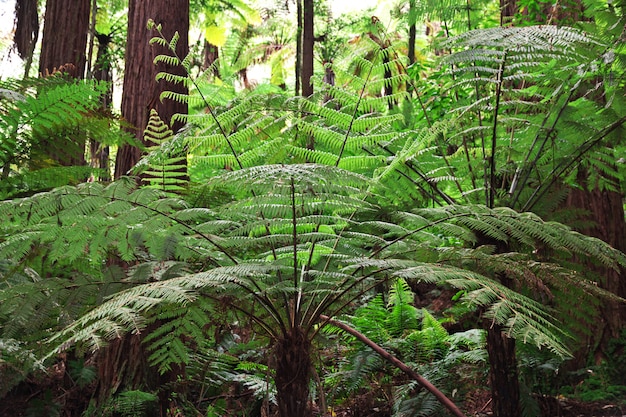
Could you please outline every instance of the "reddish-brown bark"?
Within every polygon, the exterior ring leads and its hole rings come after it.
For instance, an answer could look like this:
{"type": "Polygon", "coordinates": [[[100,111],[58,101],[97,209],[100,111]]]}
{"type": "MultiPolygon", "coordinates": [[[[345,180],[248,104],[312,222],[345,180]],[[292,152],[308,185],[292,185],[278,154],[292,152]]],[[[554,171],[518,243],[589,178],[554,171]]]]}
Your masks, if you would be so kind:
{"type": "MultiPolygon", "coordinates": [[[[155,30],[148,30],[146,25],[149,19],[161,25],[164,36],[169,40],[176,31],[181,35],[176,52],[182,60],[188,52],[189,0],[153,0],[149,1],[131,0],[129,6],[129,20],[127,45],[125,57],[126,65],[125,69],[122,102],[122,118],[132,126],[132,133],[143,142],[143,132],[148,122],[150,110],[155,108],[161,118],[169,124],[174,113],[187,113],[187,105],[169,100],[161,101],[160,96],[163,91],[173,91],[186,94],[188,89],[181,85],[173,85],[163,80],[156,82],[155,77],[160,71],[184,76],[184,69],[179,66],[174,67],[161,63],[154,65],[153,61],[157,55],[166,54],[171,55],[171,51],[157,44],[149,45],[150,39],[158,34],[155,30]]],[[[118,150],[115,167],[115,178],[126,175],[140,159],[141,150],[135,146],[123,145],[118,150]]],[[[173,129],[175,133],[183,125],[174,122],[173,129]]]]}
{"type": "MultiPolygon", "coordinates": [[[[84,78],[86,59],[87,37],[89,28],[90,0],[47,0],[46,5],[41,53],[39,60],[39,70],[43,77],[58,71],[66,74],[74,78],[84,78]]],[[[53,136],[41,139],[38,148],[33,149],[34,160],[40,159],[45,164],[46,159],[50,157],[56,164],[68,166],[85,164],[85,134],[78,128],[71,132],[60,132],[57,137],[53,136]]]]}
{"type": "MultiPolygon", "coordinates": [[[[585,220],[593,223],[593,226],[579,230],[581,233],[601,239],[622,252],[626,252],[626,228],[625,215],[623,207],[623,196],[620,192],[596,189],[590,190],[585,188],[571,190],[566,201],[566,207],[582,209],[588,213],[585,220]]],[[[615,300],[602,300],[599,320],[595,321],[590,337],[593,338],[586,345],[595,347],[594,352],[584,351],[576,353],[579,360],[575,362],[582,362],[591,355],[598,364],[605,358],[609,340],[620,337],[620,333],[626,324],[626,305],[615,300]]],[[[621,297],[626,298],[626,282],[623,278],[624,271],[618,271],[589,263],[584,266],[599,275],[601,287],[621,297]]],[[[577,365],[584,366],[584,362],[577,365]]]]}
{"type": "Polygon", "coordinates": [[[487,341],[486,345],[489,357],[490,371],[489,377],[492,396],[492,409],[494,417],[521,417],[520,396],[520,388],[517,367],[517,363],[515,345],[515,339],[510,338],[504,333],[499,325],[492,323],[487,325],[487,341]]]}
{"type": "Polygon", "coordinates": [[[314,7],[313,0],[303,0],[303,20],[302,51],[302,66],[301,70],[302,84],[302,95],[305,97],[310,97],[313,93],[312,79],[314,66],[314,7]]]}
{"type": "Polygon", "coordinates": [[[40,54],[39,69],[40,73],[46,75],[62,67],[72,76],[78,78],[83,78],[85,69],[86,57],[87,36],[89,28],[90,0],[48,0],[46,4],[41,55],[40,54]]]}

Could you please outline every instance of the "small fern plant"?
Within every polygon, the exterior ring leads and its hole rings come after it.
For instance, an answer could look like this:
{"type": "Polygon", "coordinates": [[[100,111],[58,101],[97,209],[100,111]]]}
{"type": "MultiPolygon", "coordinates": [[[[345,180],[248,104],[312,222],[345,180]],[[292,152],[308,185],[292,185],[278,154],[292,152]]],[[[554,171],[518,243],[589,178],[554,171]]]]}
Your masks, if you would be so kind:
{"type": "MultiPolygon", "coordinates": [[[[356,329],[389,351],[393,351],[404,362],[419,370],[428,380],[449,391],[461,389],[464,379],[471,380],[472,367],[485,364],[486,357],[484,332],[477,329],[450,335],[438,320],[425,309],[418,309],[413,306],[414,295],[404,279],[400,278],[391,283],[387,301],[383,301],[383,294],[378,294],[364,306],[357,309],[353,315],[345,318],[356,329]],[[469,374],[463,375],[461,369],[469,374]]],[[[327,383],[336,401],[348,399],[361,390],[371,391],[381,374],[394,376],[388,383],[393,386],[393,415],[437,415],[446,413],[427,392],[419,391],[419,385],[414,381],[406,382],[402,376],[388,367],[374,351],[360,344],[350,336],[340,334],[349,350],[337,363],[338,370],[328,376],[327,383]]],[[[335,334],[338,330],[331,325],[326,331],[330,335],[335,334]]]]}

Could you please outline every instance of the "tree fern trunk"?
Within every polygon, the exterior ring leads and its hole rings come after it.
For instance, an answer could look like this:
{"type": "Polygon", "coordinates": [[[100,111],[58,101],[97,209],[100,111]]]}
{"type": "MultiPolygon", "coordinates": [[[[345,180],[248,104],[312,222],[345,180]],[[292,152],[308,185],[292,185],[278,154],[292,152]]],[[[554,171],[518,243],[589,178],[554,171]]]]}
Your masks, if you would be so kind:
{"type": "MultiPolygon", "coordinates": [[[[507,336],[502,330],[502,326],[487,318],[483,324],[487,332],[486,345],[490,368],[489,378],[492,398],[492,409],[494,417],[521,417],[520,389],[516,355],[515,340],[507,336]]],[[[479,245],[494,245],[497,253],[506,253],[511,251],[507,243],[495,240],[479,232],[479,245]]],[[[497,274],[493,277],[508,288],[514,287],[514,282],[505,274],[497,274]]]]}
{"type": "Polygon", "coordinates": [[[97,404],[102,407],[110,397],[125,390],[145,389],[157,389],[155,382],[159,379],[155,370],[149,367],[146,360],[147,354],[142,344],[140,336],[127,334],[111,342],[108,346],[97,353],[98,373],[98,385],[96,391],[97,404]]]}
{"type": "Polygon", "coordinates": [[[309,389],[311,362],[310,357],[310,342],[301,328],[294,328],[276,343],[274,355],[276,370],[275,382],[277,390],[277,400],[280,417],[306,417],[313,416],[309,402],[309,389]]]}
{"type": "Polygon", "coordinates": [[[494,323],[490,323],[487,327],[487,348],[490,366],[490,381],[492,397],[492,409],[494,417],[521,417],[520,398],[520,390],[518,377],[517,364],[515,349],[515,340],[506,336],[502,331],[500,326],[494,323]]]}
{"type": "MultiPolygon", "coordinates": [[[[569,193],[565,205],[569,208],[583,209],[589,214],[580,220],[587,222],[594,222],[593,226],[577,230],[583,234],[601,239],[622,252],[626,252],[626,224],[623,205],[623,197],[621,192],[595,189],[589,190],[586,181],[587,172],[579,171],[578,182],[583,185],[583,189],[572,189],[569,193]]],[[[600,319],[594,322],[589,341],[575,354],[574,365],[579,367],[586,366],[586,362],[591,356],[597,364],[607,357],[607,349],[611,339],[618,338],[626,323],[626,306],[618,301],[610,300],[603,300],[600,307],[600,319]]],[[[599,274],[601,287],[621,297],[626,297],[626,282],[623,278],[623,271],[618,271],[585,261],[584,268],[599,274]]]]}

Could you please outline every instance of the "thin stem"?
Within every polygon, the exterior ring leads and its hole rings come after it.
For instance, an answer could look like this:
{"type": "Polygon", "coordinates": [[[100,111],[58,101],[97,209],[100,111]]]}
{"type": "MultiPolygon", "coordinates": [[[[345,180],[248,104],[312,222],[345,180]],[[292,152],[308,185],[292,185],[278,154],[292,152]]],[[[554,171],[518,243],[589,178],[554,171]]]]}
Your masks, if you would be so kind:
{"type": "Polygon", "coordinates": [[[488,194],[488,207],[493,208],[495,200],[496,165],[496,161],[495,157],[497,146],[497,138],[498,118],[500,107],[500,102],[502,91],[503,75],[506,59],[506,50],[500,64],[497,77],[496,94],[496,100],[493,119],[491,153],[489,156],[489,165],[490,173],[488,189],[486,191],[488,194]]]}
{"type": "Polygon", "coordinates": [[[291,319],[292,327],[295,327],[298,320],[298,306],[301,295],[301,288],[298,289],[299,285],[298,262],[298,243],[297,220],[297,215],[295,195],[295,185],[293,175],[290,182],[292,217],[292,228],[293,250],[293,287],[298,295],[297,299],[293,303],[293,311],[291,319]]]}

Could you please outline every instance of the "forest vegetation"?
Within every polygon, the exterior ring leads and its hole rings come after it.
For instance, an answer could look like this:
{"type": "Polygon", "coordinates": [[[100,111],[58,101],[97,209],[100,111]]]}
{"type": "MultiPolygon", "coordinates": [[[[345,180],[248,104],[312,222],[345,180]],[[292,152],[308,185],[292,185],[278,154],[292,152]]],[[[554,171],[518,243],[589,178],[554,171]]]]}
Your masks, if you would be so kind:
{"type": "Polygon", "coordinates": [[[378,7],[339,14],[329,0],[16,0],[13,37],[0,45],[20,73],[0,79],[0,416],[177,416],[355,416],[614,416],[626,414],[626,225],[624,203],[626,151],[626,3],[622,0],[567,0],[554,3],[537,0],[386,0],[378,7]]]}

